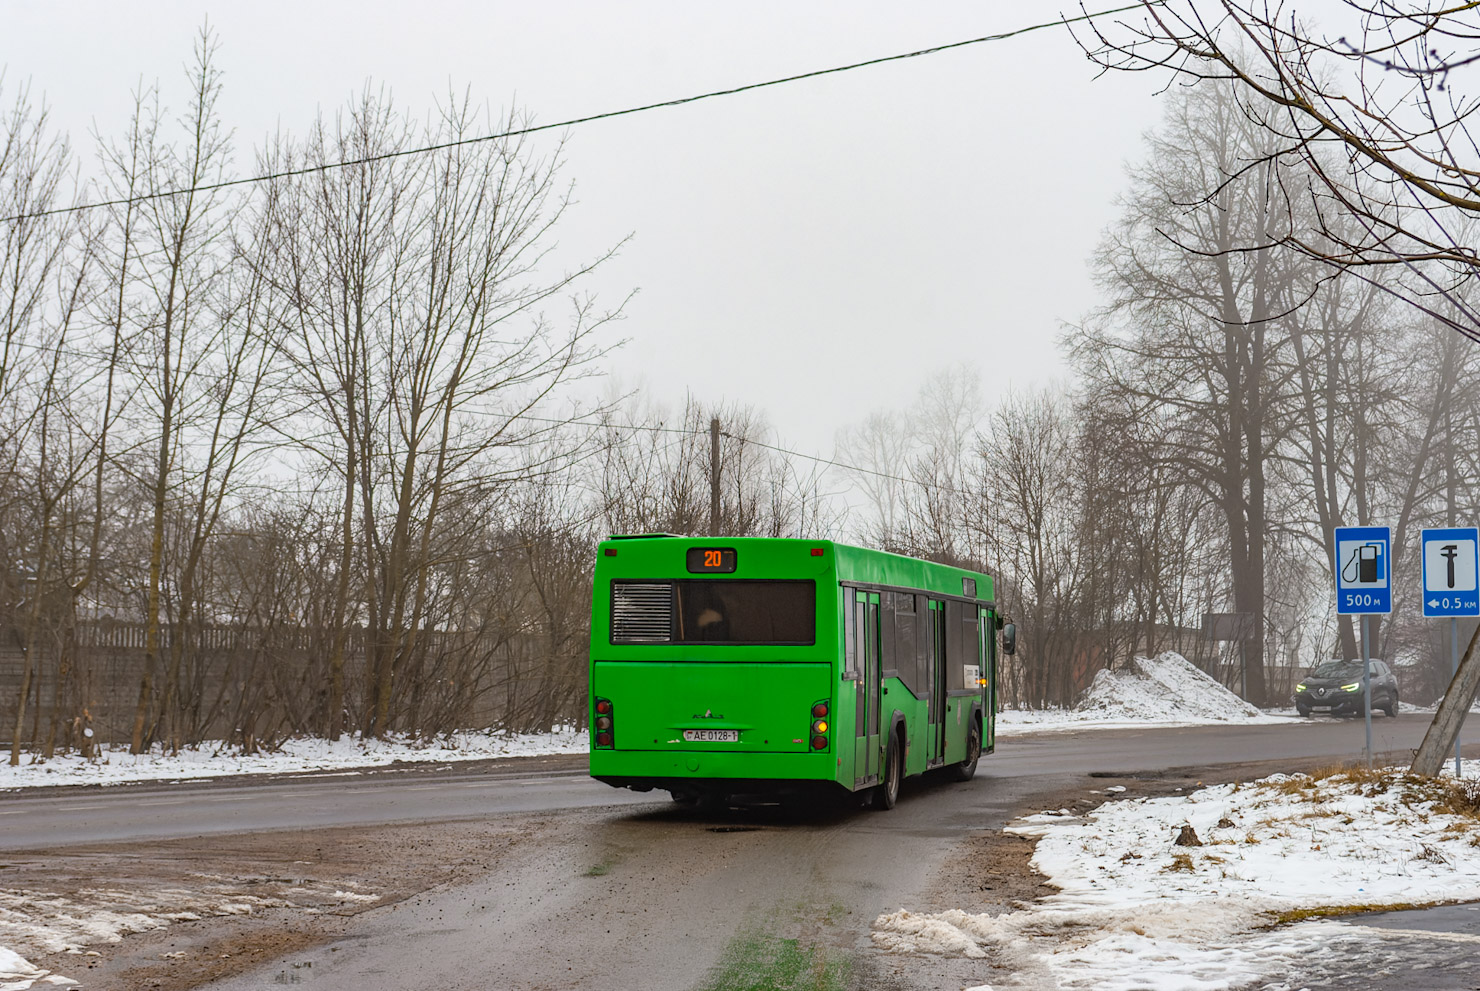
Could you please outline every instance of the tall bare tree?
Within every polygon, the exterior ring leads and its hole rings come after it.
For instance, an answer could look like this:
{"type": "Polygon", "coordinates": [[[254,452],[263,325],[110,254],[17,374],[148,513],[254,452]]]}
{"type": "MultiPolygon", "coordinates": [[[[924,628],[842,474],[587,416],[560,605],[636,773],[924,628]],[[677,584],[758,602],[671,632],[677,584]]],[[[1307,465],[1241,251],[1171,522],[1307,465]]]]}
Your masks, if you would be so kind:
{"type": "Polygon", "coordinates": [[[520,139],[467,144],[464,140],[489,128],[479,109],[464,98],[453,98],[420,129],[403,117],[384,95],[368,90],[332,127],[321,121],[298,161],[319,164],[351,159],[359,164],[315,171],[283,193],[272,277],[289,310],[283,347],[294,359],[308,430],[288,425],[310,459],[321,459],[343,484],[343,519],[328,718],[331,736],[340,730],[346,626],[353,600],[370,634],[362,729],[377,735],[391,728],[398,673],[414,663],[428,613],[429,581],[453,534],[443,512],[520,460],[500,467],[500,459],[522,447],[531,432],[525,418],[562,384],[583,373],[601,350],[596,333],[617,315],[574,293],[578,281],[611,253],[567,272],[545,272],[551,234],[569,202],[559,180],[560,148],[542,156],[520,139]],[[397,156],[414,139],[444,150],[420,156],[397,156]],[[367,569],[360,581],[351,576],[356,559],[367,569]],[[567,306],[567,316],[556,319],[545,308],[567,306]]]}
{"type": "Polygon", "coordinates": [[[0,222],[0,480],[1,551],[0,604],[24,608],[24,623],[13,628],[24,650],[17,695],[10,764],[19,763],[28,700],[35,682],[39,698],[41,626],[45,604],[56,600],[55,590],[67,581],[57,568],[58,509],[76,484],[75,440],[65,405],[78,378],[67,373],[68,338],[85,279],[84,252],[67,257],[78,229],[70,217],[47,213],[63,204],[71,161],[68,143],[50,132],[47,109],[34,103],[24,87],[0,117],[0,216],[8,218],[0,222]],[[21,514],[16,499],[23,493],[30,495],[31,511],[21,514]]]}
{"type": "Polygon", "coordinates": [[[1247,120],[1224,88],[1210,84],[1182,90],[1168,103],[1166,123],[1152,138],[1149,161],[1135,169],[1122,223],[1111,230],[1097,257],[1099,277],[1110,297],[1103,328],[1079,334],[1074,347],[1087,377],[1135,401],[1140,417],[1165,417],[1181,425],[1179,433],[1168,436],[1157,456],[1180,470],[1186,482],[1201,489],[1223,515],[1235,610],[1255,617],[1248,658],[1248,690],[1253,701],[1264,702],[1264,594],[1271,463],[1287,428],[1288,385],[1280,356],[1289,346],[1285,316],[1304,305],[1323,273],[1276,246],[1237,251],[1289,217],[1276,175],[1280,162],[1266,153],[1267,136],[1247,120]],[[1250,160],[1263,177],[1229,184],[1228,176],[1249,170],[1250,160]]]}

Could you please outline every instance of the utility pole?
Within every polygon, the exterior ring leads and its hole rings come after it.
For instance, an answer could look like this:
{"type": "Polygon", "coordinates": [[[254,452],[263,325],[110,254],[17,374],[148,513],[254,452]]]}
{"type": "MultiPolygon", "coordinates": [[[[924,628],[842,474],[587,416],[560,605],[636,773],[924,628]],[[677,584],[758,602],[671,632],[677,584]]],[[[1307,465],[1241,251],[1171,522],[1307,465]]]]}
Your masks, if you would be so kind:
{"type": "Polygon", "coordinates": [[[719,536],[720,508],[720,420],[716,417],[711,419],[710,428],[711,450],[710,473],[710,501],[709,536],[719,536]]]}
{"type": "Polygon", "coordinates": [[[1437,776],[1446,757],[1458,739],[1460,727],[1480,685],[1480,661],[1476,654],[1477,641],[1480,641],[1480,626],[1471,638],[1447,691],[1441,700],[1434,718],[1410,767],[1413,773],[1426,776],[1437,776]]]}
{"type": "MultiPolygon", "coordinates": [[[[1447,755],[1453,750],[1456,778],[1461,775],[1460,731],[1480,683],[1480,659],[1476,655],[1477,642],[1480,638],[1480,626],[1472,636],[1461,660],[1458,655],[1458,626],[1456,618],[1450,621],[1452,679],[1410,767],[1413,773],[1429,776],[1438,775],[1447,755]]],[[[1446,451],[1449,473],[1447,485],[1449,526],[1455,526],[1455,469],[1452,425],[1446,405],[1446,451]]],[[[1452,570],[1453,562],[1451,558],[1448,564],[1452,570]]]]}

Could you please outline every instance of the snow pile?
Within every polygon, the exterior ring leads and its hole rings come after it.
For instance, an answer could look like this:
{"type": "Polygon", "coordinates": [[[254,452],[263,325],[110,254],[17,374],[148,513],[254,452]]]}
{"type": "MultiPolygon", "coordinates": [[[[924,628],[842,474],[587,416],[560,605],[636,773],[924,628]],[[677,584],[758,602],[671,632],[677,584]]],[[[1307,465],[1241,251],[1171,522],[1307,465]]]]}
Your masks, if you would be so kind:
{"type": "Polygon", "coordinates": [[[1271,715],[1246,702],[1177,653],[1168,651],[1155,658],[1138,657],[1116,670],[1102,669],[1071,710],[1000,713],[997,727],[1008,732],[1083,728],[1090,725],[1102,728],[1203,725],[1217,723],[1254,723],[1265,724],[1301,721],[1292,714],[1271,715]]]}
{"type": "Polygon", "coordinates": [[[276,751],[246,756],[232,752],[226,744],[213,744],[167,756],[161,750],[130,756],[125,745],[104,749],[99,757],[91,762],[72,753],[45,760],[37,756],[25,756],[20,767],[0,766],[0,790],[49,785],[110,784],[144,780],[202,778],[246,774],[273,774],[325,770],[377,767],[404,762],[446,762],[503,757],[585,754],[588,746],[587,732],[567,728],[546,734],[457,733],[429,744],[395,737],[380,740],[346,736],[335,742],[314,738],[289,739],[276,751]]]}
{"type": "Polygon", "coordinates": [[[1246,702],[1175,652],[1166,652],[1154,658],[1137,657],[1118,670],[1101,669],[1075,706],[1076,711],[1100,716],[1127,717],[1146,720],[1181,720],[1201,722],[1249,721],[1263,716],[1258,708],[1246,702]]]}
{"type": "Polygon", "coordinates": [[[1406,905],[1480,899],[1480,789],[1474,785],[1480,762],[1468,762],[1465,786],[1408,777],[1399,772],[1337,774],[1322,778],[1277,775],[1249,785],[1221,785],[1183,797],[1111,801],[1084,817],[1048,812],[1022,820],[1009,831],[1039,838],[1033,863],[1060,891],[1029,908],[994,917],[957,910],[927,915],[902,911],[878,917],[872,938],[882,949],[988,958],[1021,974],[1044,974],[1062,988],[1235,988],[1287,972],[1303,958],[1358,929],[1332,921],[1304,922],[1270,931],[1267,927],[1302,910],[1406,905]],[[1176,845],[1184,827],[1189,827],[1201,845],[1176,845]]]}
{"type": "Polygon", "coordinates": [[[0,991],[24,991],[39,984],[54,987],[75,988],[80,986],[77,982],[32,965],[29,961],[3,946],[0,946],[0,991]]]}
{"type": "Polygon", "coordinates": [[[296,881],[254,878],[247,880],[198,875],[199,882],[192,886],[134,891],[111,888],[84,889],[71,896],[44,891],[0,889],[0,934],[7,943],[33,953],[79,953],[92,944],[120,941],[127,935],[165,927],[172,923],[221,916],[243,916],[274,908],[297,908],[311,914],[335,910],[347,904],[368,904],[379,900],[379,895],[356,891],[344,891],[327,882],[305,879],[296,881]]]}
{"type": "MultiPolygon", "coordinates": [[[[380,895],[362,891],[344,891],[332,884],[311,879],[229,878],[216,875],[192,875],[193,881],[178,887],[140,891],[103,887],[82,889],[70,895],[34,890],[0,889],[0,940],[31,955],[64,953],[83,954],[93,944],[119,942],[127,935],[166,927],[170,924],[213,917],[249,915],[272,908],[298,909],[308,914],[339,911],[343,906],[379,902],[380,895]]],[[[37,985],[77,986],[76,982],[34,966],[14,950],[0,944],[0,991],[22,991],[37,985]]]]}

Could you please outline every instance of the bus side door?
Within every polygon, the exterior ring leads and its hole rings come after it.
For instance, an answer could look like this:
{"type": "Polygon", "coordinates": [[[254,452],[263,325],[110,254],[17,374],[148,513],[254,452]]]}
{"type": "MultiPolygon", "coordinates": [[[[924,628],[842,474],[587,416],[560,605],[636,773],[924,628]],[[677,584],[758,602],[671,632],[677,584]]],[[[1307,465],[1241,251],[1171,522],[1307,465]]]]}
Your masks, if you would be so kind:
{"type": "Polygon", "coordinates": [[[856,638],[861,678],[856,684],[856,728],[854,762],[855,786],[861,785],[880,774],[879,734],[881,673],[880,668],[880,594],[857,591],[852,620],[856,625],[856,638]]]}
{"type": "Polygon", "coordinates": [[[981,745],[983,753],[993,753],[995,740],[995,717],[997,704],[998,658],[995,615],[990,609],[982,608],[979,614],[979,629],[980,635],[979,656],[981,660],[981,677],[987,682],[983,689],[983,723],[981,745]]]}
{"type": "Polygon", "coordinates": [[[943,760],[945,751],[945,715],[944,614],[941,602],[931,599],[928,608],[928,634],[925,648],[926,664],[926,677],[925,688],[928,694],[927,715],[928,729],[927,738],[927,766],[943,760]]]}

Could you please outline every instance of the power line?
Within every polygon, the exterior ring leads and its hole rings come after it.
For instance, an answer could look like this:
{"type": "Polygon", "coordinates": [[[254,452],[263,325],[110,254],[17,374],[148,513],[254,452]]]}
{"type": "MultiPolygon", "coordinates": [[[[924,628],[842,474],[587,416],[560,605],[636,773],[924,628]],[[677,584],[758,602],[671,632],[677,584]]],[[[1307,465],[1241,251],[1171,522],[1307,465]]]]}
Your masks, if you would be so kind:
{"type": "Polygon", "coordinates": [[[748,438],[740,437],[721,431],[721,435],[740,442],[752,444],[784,455],[806,459],[825,465],[907,484],[913,484],[928,489],[936,489],[958,495],[970,495],[966,491],[947,484],[933,483],[912,477],[899,476],[842,462],[784,448],[748,438]]]}
{"type": "MultiPolygon", "coordinates": [[[[766,443],[753,438],[734,434],[721,430],[721,436],[745,444],[751,444],[784,455],[811,461],[827,466],[897,482],[916,485],[926,489],[936,489],[958,495],[971,495],[966,491],[950,485],[934,483],[917,478],[896,475],[843,462],[833,458],[827,458],[766,443]]],[[[581,418],[559,419],[525,415],[521,418],[550,423],[603,427],[612,429],[669,433],[699,437],[708,436],[708,429],[667,427],[660,425],[648,425],[591,420],[581,418]]]]}
{"type": "Polygon", "coordinates": [[[935,54],[983,43],[1000,41],[1047,28],[1063,26],[1142,8],[1141,3],[1035,24],[1004,32],[834,67],[612,111],[604,112],[553,123],[508,130],[500,133],[399,150],[366,157],[170,190],[1,217],[0,224],[80,212],[104,207],[121,206],[200,192],[216,191],[233,187],[326,172],[330,170],[517,137],[702,101],[935,54]]]}

